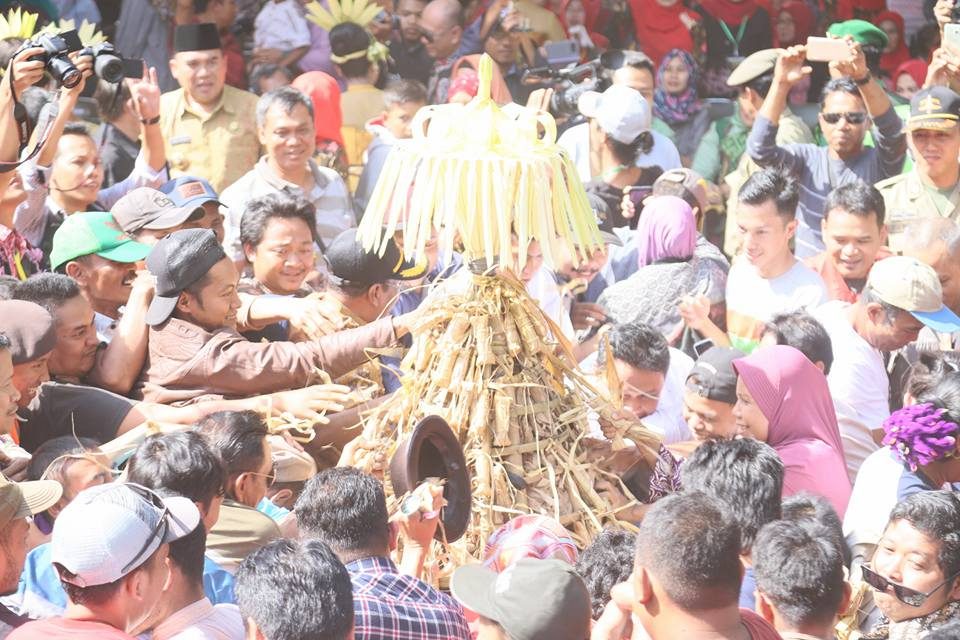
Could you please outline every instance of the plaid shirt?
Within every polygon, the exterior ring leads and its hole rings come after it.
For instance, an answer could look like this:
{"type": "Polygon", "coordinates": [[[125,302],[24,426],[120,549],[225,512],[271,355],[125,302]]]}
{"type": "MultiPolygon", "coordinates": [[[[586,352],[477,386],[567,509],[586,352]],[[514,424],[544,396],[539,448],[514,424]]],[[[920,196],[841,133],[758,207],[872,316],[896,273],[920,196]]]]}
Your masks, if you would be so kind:
{"type": "Polygon", "coordinates": [[[367,557],[348,563],[346,567],[351,577],[353,589],[355,620],[355,639],[360,640],[373,640],[470,639],[470,633],[461,607],[456,601],[416,578],[399,573],[393,562],[385,557],[367,557]]]}

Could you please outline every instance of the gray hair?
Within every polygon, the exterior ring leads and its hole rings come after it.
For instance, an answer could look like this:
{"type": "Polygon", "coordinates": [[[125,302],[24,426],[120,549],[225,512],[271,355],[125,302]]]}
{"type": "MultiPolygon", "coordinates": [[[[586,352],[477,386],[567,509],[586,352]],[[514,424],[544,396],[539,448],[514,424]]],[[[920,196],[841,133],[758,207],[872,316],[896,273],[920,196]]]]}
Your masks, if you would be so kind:
{"type": "Polygon", "coordinates": [[[956,257],[960,251],[960,226],[950,218],[923,218],[909,223],[903,233],[904,243],[903,252],[922,250],[942,242],[946,247],[950,256],[956,257]]]}
{"type": "Polygon", "coordinates": [[[860,301],[863,305],[874,303],[878,304],[882,307],[885,316],[886,324],[890,325],[895,321],[898,315],[905,310],[883,301],[871,286],[867,285],[861,294],[860,301]]]}
{"type": "Polygon", "coordinates": [[[256,108],[256,121],[258,128],[264,126],[267,112],[273,104],[279,104],[286,114],[290,114],[297,105],[303,105],[309,112],[311,123],[314,119],[314,107],[309,97],[297,89],[290,86],[283,86],[268,92],[259,98],[256,108]]]}

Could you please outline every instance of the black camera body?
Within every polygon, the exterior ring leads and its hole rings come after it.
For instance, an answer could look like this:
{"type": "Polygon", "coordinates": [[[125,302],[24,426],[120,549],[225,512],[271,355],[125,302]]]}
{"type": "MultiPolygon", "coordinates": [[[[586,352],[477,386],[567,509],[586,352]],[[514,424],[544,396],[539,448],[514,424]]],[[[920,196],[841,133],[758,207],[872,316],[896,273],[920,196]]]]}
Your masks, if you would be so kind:
{"type": "Polygon", "coordinates": [[[622,66],[623,52],[610,50],[595,59],[579,65],[570,65],[560,68],[549,66],[525,70],[522,81],[526,84],[542,88],[552,87],[554,91],[550,101],[549,110],[555,116],[579,117],[578,100],[587,91],[601,92],[610,86],[613,71],[622,66]]]}
{"type": "Polygon", "coordinates": [[[103,42],[84,48],[81,52],[82,55],[90,55],[94,60],[94,72],[100,78],[111,83],[117,83],[123,80],[125,76],[124,71],[124,60],[116,51],[112,43],[107,42],[103,42]]]}
{"type": "Polygon", "coordinates": [[[39,47],[43,49],[43,53],[33,56],[28,60],[44,62],[46,69],[59,84],[67,88],[72,88],[78,85],[83,79],[82,74],[69,58],[69,53],[78,51],[82,48],[82,44],[76,31],[68,31],[57,35],[47,34],[41,34],[34,40],[24,43],[23,48],[39,47]]]}

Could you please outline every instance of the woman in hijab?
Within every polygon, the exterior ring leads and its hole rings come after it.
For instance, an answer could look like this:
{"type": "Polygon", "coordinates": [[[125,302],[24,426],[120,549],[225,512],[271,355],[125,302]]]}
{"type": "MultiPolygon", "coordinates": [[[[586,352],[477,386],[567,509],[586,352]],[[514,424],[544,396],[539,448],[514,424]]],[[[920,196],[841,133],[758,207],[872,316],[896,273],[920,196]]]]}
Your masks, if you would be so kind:
{"type": "Polygon", "coordinates": [[[700,78],[699,68],[691,54],[679,49],[672,49],[665,55],[658,69],[653,111],[655,115],[670,126],[674,133],[674,138],[684,166],[689,166],[691,160],[710,123],[709,112],[702,105],[698,95],[698,85],[700,78]]]}
{"type": "Polygon", "coordinates": [[[912,59],[901,64],[894,73],[892,78],[894,91],[906,100],[911,100],[914,94],[918,92],[923,86],[928,72],[928,65],[925,61],[918,59],[912,59]]]}
{"type": "Polygon", "coordinates": [[[655,65],[659,65],[667,53],[674,49],[693,52],[694,46],[691,30],[698,20],[697,15],[686,8],[681,0],[630,0],[630,4],[637,43],[637,48],[647,55],[655,65]]]}
{"type": "Polygon", "coordinates": [[[722,300],[727,276],[713,260],[701,260],[694,257],[698,236],[694,214],[689,204],[677,196],[658,196],[648,199],[640,216],[636,235],[638,270],[629,277],[608,287],[597,301],[616,324],[643,322],[657,328],[671,344],[677,344],[684,326],[678,310],[678,301],[687,295],[713,292],[713,297],[722,300]]]}
{"type": "Polygon", "coordinates": [[[772,44],[771,22],[769,14],[759,4],[757,0],[698,0],[697,5],[702,16],[706,39],[705,84],[710,96],[732,96],[733,92],[726,84],[727,78],[734,67],[745,57],[757,51],[770,48],[772,44]]]}
{"type": "Polygon", "coordinates": [[[330,75],[321,71],[310,71],[299,76],[292,82],[292,86],[309,96],[313,105],[316,146],[315,161],[320,165],[335,169],[346,181],[347,177],[347,162],[341,130],[342,124],[342,116],[340,102],[340,90],[337,80],[330,75]]]}
{"type": "Polygon", "coordinates": [[[900,65],[910,60],[911,56],[905,41],[905,30],[903,17],[898,13],[891,11],[884,11],[877,16],[876,23],[887,35],[888,43],[882,53],[879,65],[881,70],[890,80],[890,85],[893,86],[894,74],[900,65]]]}
{"type": "Polygon", "coordinates": [[[815,17],[809,5],[804,0],[789,0],[782,5],[776,21],[774,35],[774,46],[778,48],[786,48],[790,46],[805,44],[808,37],[812,35],[815,24],[815,17]]]}
{"type": "Polygon", "coordinates": [[[851,491],[833,402],[823,373],[797,349],[784,345],[761,347],[749,356],[734,361],[733,365],[739,375],[734,415],[743,434],[765,442],[774,448],[784,463],[785,471],[783,492],[785,497],[806,491],[827,498],[841,517],[845,512],[851,491]]]}

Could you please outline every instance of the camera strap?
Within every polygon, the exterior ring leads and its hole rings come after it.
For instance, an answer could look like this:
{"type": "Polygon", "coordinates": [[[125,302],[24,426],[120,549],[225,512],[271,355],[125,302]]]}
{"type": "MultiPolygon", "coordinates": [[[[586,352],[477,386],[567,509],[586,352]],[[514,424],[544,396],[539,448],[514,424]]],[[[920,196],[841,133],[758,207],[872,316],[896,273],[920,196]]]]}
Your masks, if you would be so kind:
{"type": "MultiPolygon", "coordinates": [[[[23,154],[33,132],[29,120],[26,109],[17,97],[13,79],[13,61],[12,59],[6,73],[13,102],[13,109],[19,143],[18,150],[18,156],[23,154]]],[[[37,155],[46,142],[53,127],[54,118],[49,118],[39,139],[30,153],[18,161],[12,162],[0,162],[0,174],[11,172],[37,155]]]]}

